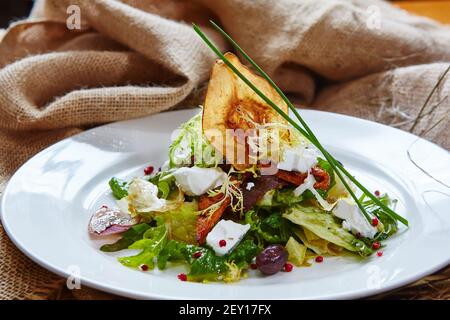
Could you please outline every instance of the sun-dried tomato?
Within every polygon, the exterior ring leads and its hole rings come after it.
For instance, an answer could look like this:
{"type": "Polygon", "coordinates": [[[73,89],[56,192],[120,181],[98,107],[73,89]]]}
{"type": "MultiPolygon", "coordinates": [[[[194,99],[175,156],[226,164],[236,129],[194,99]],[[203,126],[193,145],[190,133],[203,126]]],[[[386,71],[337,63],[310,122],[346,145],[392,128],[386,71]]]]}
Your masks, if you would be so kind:
{"type": "Polygon", "coordinates": [[[292,171],[278,170],[276,174],[277,177],[284,181],[288,182],[297,186],[302,185],[306,178],[307,178],[307,174],[306,173],[296,172],[292,171]]]}
{"type": "Polygon", "coordinates": [[[317,182],[313,185],[315,189],[327,190],[330,186],[330,177],[327,171],[326,171],[321,168],[316,166],[311,169],[311,173],[315,178],[317,182]]]}
{"type": "MultiPolygon", "coordinates": [[[[206,236],[220,219],[226,209],[230,203],[230,199],[228,196],[217,209],[213,212],[208,212],[204,214],[197,217],[196,228],[196,239],[199,244],[204,244],[206,240],[206,236]]],[[[222,200],[223,200],[224,194],[219,194],[212,197],[205,195],[200,196],[199,201],[199,211],[204,210],[222,200]]]]}

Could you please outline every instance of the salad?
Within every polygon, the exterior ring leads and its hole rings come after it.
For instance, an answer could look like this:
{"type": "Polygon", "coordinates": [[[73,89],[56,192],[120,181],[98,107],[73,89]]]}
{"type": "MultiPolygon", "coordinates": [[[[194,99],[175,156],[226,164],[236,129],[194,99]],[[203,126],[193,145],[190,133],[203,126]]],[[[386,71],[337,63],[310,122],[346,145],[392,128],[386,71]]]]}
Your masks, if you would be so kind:
{"type": "MultiPolygon", "coordinates": [[[[168,160],[159,168],[148,166],[140,177],[125,181],[113,177],[109,182],[112,194],[116,198],[117,208],[103,207],[93,214],[89,224],[89,232],[101,237],[113,234],[119,234],[119,239],[100,248],[102,252],[114,252],[126,249],[136,249],[138,254],[119,257],[118,261],[125,266],[143,271],[169,268],[176,264],[184,264],[187,272],[178,275],[179,280],[200,282],[213,281],[235,282],[247,276],[250,268],[267,276],[322,262],[327,257],[351,253],[364,259],[374,254],[382,255],[382,242],[398,231],[397,220],[385,209],[395,207],[395,200],[376,191],[377,202],[363,193],[356,202],[350,195],[357,190],[352,182],[339,176],[326,156],[306,137],[292,126],[252,90],[223,61],[219,60],[214,65],[204,104],[196,115],[180,127],[168,150],[168,160]]],[[[224,56],[244,75],[284,111],[288,113],[288,106],[268,82],[243,65],[235,55],[228,53],[224,56]]]]}

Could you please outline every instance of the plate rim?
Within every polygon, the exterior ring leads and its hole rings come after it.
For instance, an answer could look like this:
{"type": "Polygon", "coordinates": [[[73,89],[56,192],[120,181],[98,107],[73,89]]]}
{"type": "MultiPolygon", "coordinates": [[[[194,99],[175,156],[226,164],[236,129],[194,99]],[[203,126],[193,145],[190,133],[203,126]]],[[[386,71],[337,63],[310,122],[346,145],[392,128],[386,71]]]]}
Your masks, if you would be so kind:
{"type": "MultiPolygon", "coordinates": [[[[168,113],[184,113],[193,112],[196,108],[190,108],[178,110],[170,110],[141,117],[132,118],[100,125],[65,138],[50,145],[35,154],[24,162],[20,166],[9,179],[1,196],[0,217],[2,226],[10,241],[27,257],[40,266],[64,278],[68,278],[70,273],[59,268],[34,255],[26,249],[24,245],[16,238],[7,221],[6,215],[6,203],[9,190],[16,176],[23,167],[36,158],[50,151],[57,146],[70,142],[71,139],[90,133],[100,128],[122,123],[145,119],[168,113]]],[[[404,286],[444,268],[450,264],[450,254],[446,260],[422,271],[409,276],[405,276],[402,280],[392,282],[380,288],[367,288],[364,290],[339,293],[324,299],[353,299],[367,297],[387,292],[404,286]]],[[[131,288],[125,289],[112,284],[103,284],[95,280],[81,276],[80,279],[82,284],[95,289],[125,297],[137,299],[184,299],[176,295],[169,296],[155,292],[145,295],[131,288]]],[[[377,125],[417,140],[422,140],[445,152],[449,153],[449,151],[431,141],[394,127],[368,120],[344,114],[319,110],[304,109],[296,108],[303,113],[322,113],[334,117],[342,117],[362,122],[367,122],[373,125],[377,125]]],[[[249,299],[247,298],[235,297],[236,300],[249,299]]],[[[293,297],[292,299],[309,299],[307,298],[297,298],[293,297]]]]}

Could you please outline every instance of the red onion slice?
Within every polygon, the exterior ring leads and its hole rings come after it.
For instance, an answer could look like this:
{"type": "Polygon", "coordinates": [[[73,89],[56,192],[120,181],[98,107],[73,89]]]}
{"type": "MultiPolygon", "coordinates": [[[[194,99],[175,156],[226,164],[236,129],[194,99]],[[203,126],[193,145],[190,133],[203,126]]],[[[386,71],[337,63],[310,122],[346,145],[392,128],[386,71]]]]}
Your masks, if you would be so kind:
{"type": "Polygon", "coordinates": [[[88,227],[89,233],[103,236],[112,234],[121,233],[127,230],[132,226],[138,223],[137,219],[133,218],[130,214],[123,212],[119,210],[115,210],[111,209],[106,206],[102,206],[101,208],[94,213],[90,220],[88,227]]]}

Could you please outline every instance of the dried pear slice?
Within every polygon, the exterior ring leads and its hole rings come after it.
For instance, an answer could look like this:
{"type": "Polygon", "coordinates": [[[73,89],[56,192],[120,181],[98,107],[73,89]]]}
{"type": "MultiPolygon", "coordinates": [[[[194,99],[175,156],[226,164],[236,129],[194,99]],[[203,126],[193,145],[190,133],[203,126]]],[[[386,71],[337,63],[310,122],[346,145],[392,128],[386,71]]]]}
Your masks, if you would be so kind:
{"type": "MultiPolygon", "coordinates": [[[[213,67],[203,108],[202,124],[205,135],[212,145],[225,156],[227,163],[231,163],[236,169],[241,170],[249,166],[248,145],[246,138],[242,138],[236,129],[255,131],[255,124],[286,123],[284,119],[263,100],[228,67],[222,60],[218,60],[213,67]],[[246,150],[245,158],[239,157],[238,147],[246,150]]],[[[280,108],[287,113],[289,108],[279,95],[265,79],[255,74],[240,62],[234,54],[227,52],[225,56],[237,69],[280,108]]]]}

